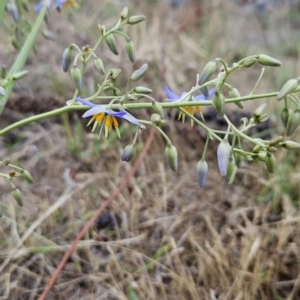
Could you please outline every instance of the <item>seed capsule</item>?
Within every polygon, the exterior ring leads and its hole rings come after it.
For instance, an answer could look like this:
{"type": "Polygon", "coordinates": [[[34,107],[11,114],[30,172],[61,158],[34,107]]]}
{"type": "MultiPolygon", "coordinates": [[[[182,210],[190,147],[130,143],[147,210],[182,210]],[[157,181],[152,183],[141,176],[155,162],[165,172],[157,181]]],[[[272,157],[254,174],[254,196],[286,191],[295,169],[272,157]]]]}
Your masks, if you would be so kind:
{"type": "Polygon", "coordinates": [[[76,66],[73,66],[71,70],[71,75],[75,83],[78,90],[82,90],[82,82],[81,73],[80,69],[76,66]]]}
{"type": "Polygon", "coordinates": [[[277,93],[277,98],[278,100],[282,100],[285,97],[290,93],[294,91],[298,86],[298,82],[297,79],[291,79],[287,81],[280,90],[278,94],[277,93]]]}
{"type": "Polygon", "coordinates": [[[107,36],[106,36],[105,40],[108,46],[112,52],[116,55],[118,55],[119,54],[116,43],[115,39],[113,34],[112,33],[107,36]]]}
{"type": "Polygon", "coordinates": [[[178,165],[178,155],[176,147],[173,145],[171,144],[167,146],[165,152],[168,164],[171,169],[175,172],[177,171],[178,165]]]}
{"type": "Polygon", "coordinates": [[[224,114],[225,103],[225,99],[224,95],[216,91],[213,97],[213,103],[216,109],[219,116],[222,117],[224,114]]]}
{"type": "Polygon", "coordinates": [[[125,47],[127,54],[129,58],[132,63],[135,61],[135,51],[133,42],[131,40],[127,40],[125,44],[125,47]]]}
{"type": "Polygon", "coordinates": [[[72,45],[70,46],[64,50],[62,60],[62,68],[64,72],[68,72],[69,68],[74,61],[74,48],[72,45]]]}
{"type": "Polygon", "coordinates": [[[278,67],[282,65],[282,63],[278,60],[274,58],[264,54],[260,54],[257,59],[258,63],[262,65],[274,67],[278,67]]]}
{"type": "Polygon", "coordinates": [[[289,136],[293,134],[298,126],[300,122],[300,109],[296,108],[293,112],[291,112],[288,118],[286,129],[286,133],[288,137],[289,136]]]}
{"type": "Polygon", "coordinates": [[[14,187],[12,191],[12,195],[16,201],[18,205],[22,207],[23,206],[22,197],[20,190],[18,188],[14,187]]]}
{"type": "Polygon", "coordinates": [[[270,173],[273,173],[275,168],[276,160],[274,155],[270,153],[267,153],[265,157],[265,161],[267,168],[270,173]]]}
{"type": "Polygon", "coordinates": [[[126,22],[130,25],[134,25],[144,21],[147,18],[143,15],[135,15],[137,16],[133,16],[129,17],[128,22],[126,22]]]}
{"type": "Polygon", "coordinates": [[[96,58],[94,61],[94,66],[95,64],[96,70],[100,73],[98,74],[104,75],[105,73],[105,71],[103,63],[101,59],[100,58],[96,58]]]}
{"type": "Polygon", "coordinates": [[[141,67],[132,74],[130,79],[133,81],[137,81],[143,77],[143,76],[146,72],[148,68],[148,64],[143,64],[141,67]]]}

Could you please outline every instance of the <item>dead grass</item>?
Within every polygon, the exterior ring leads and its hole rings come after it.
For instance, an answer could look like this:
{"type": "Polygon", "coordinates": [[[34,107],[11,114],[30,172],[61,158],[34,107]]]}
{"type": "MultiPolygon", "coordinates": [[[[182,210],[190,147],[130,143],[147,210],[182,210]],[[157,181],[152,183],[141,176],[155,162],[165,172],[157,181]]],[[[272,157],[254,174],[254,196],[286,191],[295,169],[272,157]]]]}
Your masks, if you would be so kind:
{"type": "MultiPolygon", "coordinates": [[[[209,172],[206,188],[200,189],[196,180],[195,167],[201,156],[204,143],[200,131],[185,125],[171,123],[165,128],[178,148],[180,157],[179,171],[175,174],[166,167],[164,155],[165,144],[158,134],[147,157],[142,164],[136,176],[79,244],[60,276],[48,299],[231,299],[300,299],[299,254],[299,168],[295,166],[283,174],[279,171],[269,178],[264,169],[244,162],[233,185],[228,187],[219,174],[216,159],[216,143],[212,142],[209,154],[209,172]],[[283,177],[290,178],[291,185],[282,185],[283,177]],[[272,200],[276,198],[276,207],[272,200]]],[[[27,126],[0,140],[0,157],[10,157],[30,171],[36,183],[30,187],[21,181],[17,182],[24,195],[24,207],[20,208],[15,204],[5,183],[0,180],[0,186],[4,216],[0,222],[0,296],[4,299],[37,299],[69,246],[85,222],[102,203],[115,191],[132,165],[120,161],[121,148],[132,139],[133,133],[127,127],[121,142],[100,140],[83,130],[78,117],[73,115],[69,124],[58,119],[27,126]],[[74,139],[80,137],[74,149],[74,139]]],[[[258,20],[249,18],[250,12],[229,4],[225,6],[216,1],[201,6],[196,0],[188,9],[170,10],[164,5],[147,6],[141,1],[136,1],[136,13],[146,13],[148,22],[137,27],[129,27],[128,32],[137,46],[137,62],[131,67],[123,48],[118,58],[103,50],[103,60],[124,70],[124,79],[145,60],[150,66],[149,74],[141,84],[154,88],[157,99],[163,99],[162,85],[167,84],[179,92],[189,89],[195,80],[195,75],[210,58],[221,57],[229,61],[238,56],[264,52],[286,61],[283,50],[275,47],[282,42],[283,36],[275,34],[272,26],[281,20],[278,15],[270,20],[270,28],[262,32],[258,20]],[[263,37],[273,39],[267,49],[263,37]]],[[[60,17],[59,21],[47,24],[58,36],[58,43],[40,48],[37,56],[31,59],[40,61],[39,65],[33,64],[30,69],[41,75],[46,65],[51,64],[51,75],[35,80],[36,86],[29,84],[30,78],[18,85],[16,95],[33,95],[37,105],[50,93],[71,95],[72,83],[60,70],[59,62],[62,49],[75,39],[82,45],[93,41],[96,33],[92,27],[103,19],[107,25],[114,19],[113,8],[121,10],[107,1],[95,2],[91,1],[73,21],[74,27],[60,17]],[[70,85],[68,89],[61,89],[60,80],[70,85]],[[103,9],[108,7],[112,13],[104,14],[103,9]],[[58,76],[55,81],[48,81],[53,76],[58,76]],[[85,15],[92,11],[90,18],[85,15]]],[[[232,78],[232,82],[244,94],[251,90],[260,71],[254,68],[232,78]]],[[[1,123],[8,123],[24,117],[24,112],[10,107],[1,123]]],[[[261,87],[262,92],[275,87],[271,71],[267,71],[266,85],[261,87]]],[[[282,166],[287,157],[282,153],[277,154],[278,161],[282,166]]],[[[288,59],[288,64],[300,64],[295,56],[288,59]]],[[[90,69],[87,76],[94,86],[93,73],[90,69]]],[[[298,160],[295,156],[289,158],[295,165],[298,160]]]]}

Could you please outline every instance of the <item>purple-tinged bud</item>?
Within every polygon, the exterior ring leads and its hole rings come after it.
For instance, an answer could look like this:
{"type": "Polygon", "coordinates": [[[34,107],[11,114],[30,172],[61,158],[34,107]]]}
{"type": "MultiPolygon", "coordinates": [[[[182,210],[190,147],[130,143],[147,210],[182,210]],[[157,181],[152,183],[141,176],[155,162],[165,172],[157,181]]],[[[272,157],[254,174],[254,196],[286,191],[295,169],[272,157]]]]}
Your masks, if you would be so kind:
{"type": "Polygon", "coordinates": [[[282,142],[278,144],[288,150],[296,150],[300,149],[300,144],[293,141],[284,141],[286,142],[282,142]]]}
{"type": "Polygon", "coordinates": [[[19,21],[19,14],[18,9],[16,5],[13,1],[10,1],[6,6],[6,7],[8,11],[11,15],[12,18],[15,23],[18,23],[19,21]]]}
{"type": "Polygon", "coordinates": [[[252,66],[257,62],[257,58],[253,57],[250,57],[246,58],[244,61],[243,59],[242,65],[243,67],[248,68],[252,66]]]}
{"type": "Polygon", "coordinates": [[[5,96],[5,90],[1,85],[0,88],[0,96],[5,96]]]}
{"type": "Polygon", "coordinates": [[[152,104],[152,107],[155,113],[159,114],[162,117],[160,118],[164,118],[164,111],[162,106],[161,103],[160,103],[156,101],[155,100],[152,104]]]}
{"type": "Polygon", "coordinates": [[[15,187],[12,190],[12,195],[16,201],[18,205],[22,207],[23,205],[22,199],[22,195],[19,189],[15,187]]]}
{"type": "Polygon", "coordinates": [[[237,166],[236,166],[234,157],[233,156],[229,158],[228,167],[227,166],[226,180],[229,185],[231,185],[233,182],[235,178],[237,171],[237,166]]]}
{"type": "Polygon", "coordinates": [[[82,90],[82,80],[81,73],[80,69],[76,66],[73,66],[71,70],[71,75],[75,83],[78,90],[82,90]]]}
{"type": "MultiPolygon", "coordinates": [[[[229,96],[232,98],[237,98],[241,97],[239,91],[235,88],[230,88],[229,92],[229,96]]],[[[242,103],[243,102],[235,102],[233,103],[239,107],[239,108],[243,109],[244,107],[242,103]]]]}
{"type": "Polygon", "coordinates": [[[135,81],[137,81],[142,78],[145,73],[146,72],[148,68],[148,63],[147,65],[146,63],[142,65],[138,70],[134,71],[132,75],[131,76],[130,80],[135,81]]]}
{"type": "Polygon", "coordinates": [[[224,114],[225,103],[225,99],[224,95],[218,92],[215,92],[213,98],[213,103],[216,109],[219,116],[222,117],[224,114]]]}
{"type": "Polygon", "coordinates": [[[94,61],[94,66],[95,64],[96,70],[97,70],[99,74],[103,75],[105,74],[105,70],[102,60],[100,58],[96,58],[94,61]]]}
{"type": "Polygon", "coordinates": [[[285,109],[284,107],[281,113],[281,119],[283,124],[286,129],[287,125],[287,124],[289,116],[290,115],[292,111],[289,109],[285,107],[285,109]]]}
{"type": "Polygon", "coordinates": [[[139,87],[135,87],[134,90],[135,93],[144,94],[150,94],[154,91],[152,89],[141,86],[137,86],[139,87]]]}
{"type": "Polygon", "coordinates": [[[28,183],[33,184],[34,182],[32,177],[30,173],[26,170],[21,170],[21,175],[28,183]]]}
{"type": "Polygon", "coordinates": [[[116,80],[120,74],[121,73],[121,69],[117,69],[113,68],[110,70],[110,75],[112,80],[116,80]]]}
{"type": "Polygon", "coordinates": [[[278,60],[274,58],[264,54],[260,54],[257,59],[258,63],[262,65],[274,67],[278,67],[282,65],[282,63],[278,60]]]}
{"type": "Polygon", "coordinates": [[[136,154],[136,148],[135,144],[130,144],[126,146],[123,151],[121,158],[122,161],[130,162],[134,157],[136,154]]]}
{"type": "Polygon", "coordinates": [[[47,40],[52,41],[56,41],[56,37],[52,32],[47,30],[43,30],[42,33],[43,37],[47,40]]]}
{"type": "Polygon", "coordinates": [[[74,51],[74,47],[72,45],[70,46],[64,50],[62,58],[62,68],[64,72],[68,72],[68,71],[70,67],[72,63],[73,65],[74,59],[74,55],[75,55],[74,51]]]}
{"type": "Polygon", "coordinates": [[[119,54],[116,43],[115,39],[112,33],[107,36],[106,36],[105,40],[108,46],[112,52],[116,55],[118,55],[119,54]]]}
{"type": "Polygon", "coordinates": [[[276,160],[274,155],[270,153],[267,153],[265,159],[265,161],[267,168],[270,173],[273,173],[275,168],[276,160]]]}
{"type": "Polygon", "coordinates": [[[178,165],[178,155],[176,147],[174,145],[170,144],[171,145],[167,145],[165,152],[168,164],[171,169],[175,172],[177,171],[178,165]]]}
{"type": "Polygon", "coordinates": [[[286,135],[289,136],[293,134],[298,126],[300,122],[300,111],[298,108],[291,112],[288,118],[286,129],[286,135]]]}
{"type": "Polygon", "coordinates": [[[18,72],[13,75],[12,79],[15,80],[19,80],[25,77],[29,72],[27,70],[23,70],[23,71],[18,72]]]}
{"type": "Polygon", "coordinates": [[[200,187],[204,187],[205,185],[206,180],[208,171],[208,165],[204,158],[202,158],[197,164],[196,168],[198,183],[200,187]]]}
{"type": "Polygon", "coordinates": [[[219,169],[221,174],[221,176],[225,176],[227,172],[227,168],[228,166],[231,147],[227,139],[223,139],[221,143],[219,144],[217,152],[218,162],[219,169]]]}
{"type": "Polygon", "coordinates": [[[298,80],[296,79],[291,79],[287,81],[280,90],[278,94],[277,93],[277,98],[278,100],[282,100],[284,98],[289,94],[295,90],[297,89],[298,85],[298,80]]]}
{"type": "Polygon", "coordinates": [[[120,16],[121,20],[124,20],[128,18],[128,7],[124,7],[122,11],[120,16]]]}
{"type": "Polygon", "coordinates": [[[128,56],[131,62],[133,63],[135,60],[135,50],[133,42],[131,40],[127,40],[125,44],[125,48],[128,56]]]}
{"type": "Polygon", "coordinates": [[[129,17],[128,22],[126,22],[130,25],[134,25],[144,21],[147,18],[143,15],[135,15],[137,16],[133,16],[129,17]]]}

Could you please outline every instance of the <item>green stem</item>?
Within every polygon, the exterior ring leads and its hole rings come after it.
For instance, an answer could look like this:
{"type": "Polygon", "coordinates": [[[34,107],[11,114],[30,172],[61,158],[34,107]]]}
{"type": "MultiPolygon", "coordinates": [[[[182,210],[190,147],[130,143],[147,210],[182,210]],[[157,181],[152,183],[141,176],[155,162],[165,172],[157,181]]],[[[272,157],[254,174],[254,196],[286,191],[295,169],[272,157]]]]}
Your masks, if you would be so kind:
{"type": "Polygon", "coordinates": [[[202,159],[205,159],[206,154],[208,145],[210,139],[210,135],[208,133],[206,139],[206,140],[202,156],[202,159]]]}

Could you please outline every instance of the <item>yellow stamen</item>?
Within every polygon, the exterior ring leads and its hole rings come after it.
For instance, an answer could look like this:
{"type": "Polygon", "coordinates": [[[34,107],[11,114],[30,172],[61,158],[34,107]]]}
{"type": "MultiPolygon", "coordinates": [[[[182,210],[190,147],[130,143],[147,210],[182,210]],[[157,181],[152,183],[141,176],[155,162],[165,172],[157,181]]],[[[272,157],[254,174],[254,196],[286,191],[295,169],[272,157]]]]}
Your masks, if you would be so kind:
{"type": "Polygon", "coordinates": [[[77,0],[67,0],[67,1],[63,3],[63,7],[67,9],[68,9],[72,6],[74,6],[76,8],[80,7],[79,6],[79,2],[78,4],[77,0]]]}

